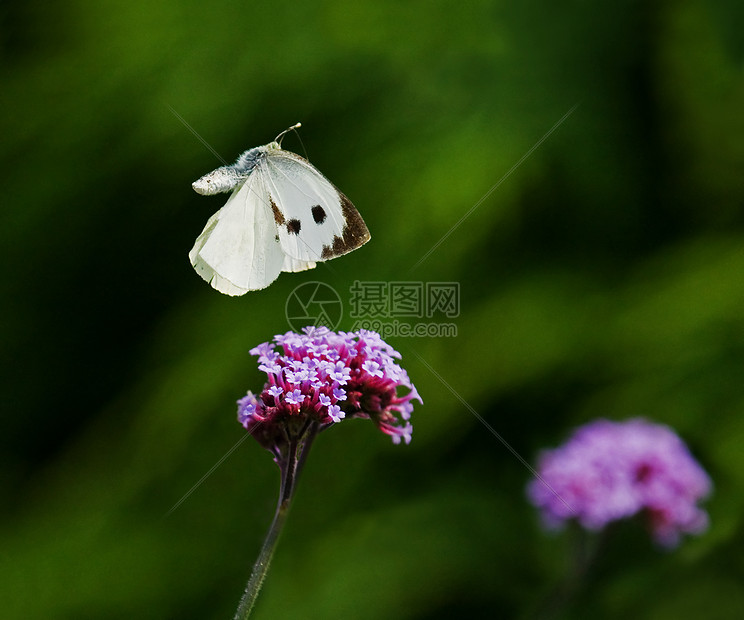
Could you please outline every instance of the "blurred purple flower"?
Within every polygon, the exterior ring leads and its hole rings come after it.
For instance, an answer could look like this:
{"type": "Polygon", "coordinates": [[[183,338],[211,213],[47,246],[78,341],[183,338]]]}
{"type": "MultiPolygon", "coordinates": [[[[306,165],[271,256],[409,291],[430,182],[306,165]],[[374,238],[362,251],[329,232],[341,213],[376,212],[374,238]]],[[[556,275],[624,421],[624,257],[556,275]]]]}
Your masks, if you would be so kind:
{"type": "Polygon", "coordinates": [[[642,513],[646,516],[653,538],[663,546],[672,547],[678,544],[681,533],[701,534],[708,526],[708,514],[695,504],[710,493],[712,485],[709,477],[691,455],[684,443],[670,428],[638,418],[620,422],[597,420],[577,429],[564,446],[541,453],[537,469],[542,480],[535,479],[529,483],[527,491],[530,501],[541,510],[544,523],[549,528],[559,528],[567,519],[576,518],[586,529],[599,530],[612,521],[642,513]]]}
{"type": "Polygon", "coordinates": [[[301,440],[308,433],[313,434],[345,419],[354,418],[371,418],[381,431],[391,436],[394,443],[410,442],[412,430],[410,419],[414,400],[422,401],[406,372],[394,361],[401,355],[382,340],[376,332],[361,330],[357,332],[333,332],[324,327],[306,327],[301,334],[290,332],[275,337],[272,343],[263,343],[249,352],[258,357],[259,369],[267,374],[268,380],[260,394],[255,396],[250,392],[238,402],[238,421],[266,448],[279,457],[289,442],[301,440]],[[409,392],[398,397],[398,387],[406,388],[409,392]]]}

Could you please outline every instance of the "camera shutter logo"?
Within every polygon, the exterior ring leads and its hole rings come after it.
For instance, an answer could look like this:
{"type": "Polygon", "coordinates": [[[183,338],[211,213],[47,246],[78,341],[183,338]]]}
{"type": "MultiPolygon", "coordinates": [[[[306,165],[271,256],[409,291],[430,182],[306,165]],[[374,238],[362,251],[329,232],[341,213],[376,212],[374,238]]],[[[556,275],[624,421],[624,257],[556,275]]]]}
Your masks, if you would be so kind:
{"type": "Polygon", "coordinates": [[[285,307],[285,315],[290,328],[295,331],[299,331],[304,327],[311,325],[316,327],[325,326],[332,330],[336,329],[340,323],[343,315],[343,306],[341,298],[334,288],[322,282],[312,281],[297,286],[288,296],[285,307]]]}

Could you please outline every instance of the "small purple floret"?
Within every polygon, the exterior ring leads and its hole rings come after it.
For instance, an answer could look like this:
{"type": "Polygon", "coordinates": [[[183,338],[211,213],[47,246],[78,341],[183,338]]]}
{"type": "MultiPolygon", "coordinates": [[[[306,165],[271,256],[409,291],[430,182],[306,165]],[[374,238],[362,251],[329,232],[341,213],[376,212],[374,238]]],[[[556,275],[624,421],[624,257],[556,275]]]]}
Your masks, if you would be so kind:
{"type": "Polygon", "coordinates": [[[336,423],[341,421],[341,419],[345,418],[345,414],[338,405],[332,404],[334,405],[329,405],[328,409],[328,413],[332,420],[336,423]]]}
{"type": "Polygon", "coordinates": [[[285,393],[284,399],[287,404],[295,404],[299,405],[303,403],[304,397],[300,389],[295,389],[285,393]]]}
{"type": "Polygon", "coordinates": [[[376,362],[371,360],[367,360],[362,364],[362,368],[368,373],[373,376],[383,377],[383,372],[382,372],[380,364],[376,362]]]}

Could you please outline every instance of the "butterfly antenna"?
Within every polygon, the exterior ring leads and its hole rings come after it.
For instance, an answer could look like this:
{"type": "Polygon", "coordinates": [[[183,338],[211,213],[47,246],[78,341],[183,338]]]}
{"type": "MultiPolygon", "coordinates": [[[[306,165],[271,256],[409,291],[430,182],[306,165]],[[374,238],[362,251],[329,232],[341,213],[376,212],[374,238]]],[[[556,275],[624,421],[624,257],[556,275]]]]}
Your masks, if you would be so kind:
{"type": "Polygon", "coordinates": [[[279,143],[281,147],[281,141],[282,137],[291,131],[295,130],[301,127],[301,123],[299,123],[299,122],[294,125],[290,127],[282,132],[276,137],[274,141],[279,143]]]}

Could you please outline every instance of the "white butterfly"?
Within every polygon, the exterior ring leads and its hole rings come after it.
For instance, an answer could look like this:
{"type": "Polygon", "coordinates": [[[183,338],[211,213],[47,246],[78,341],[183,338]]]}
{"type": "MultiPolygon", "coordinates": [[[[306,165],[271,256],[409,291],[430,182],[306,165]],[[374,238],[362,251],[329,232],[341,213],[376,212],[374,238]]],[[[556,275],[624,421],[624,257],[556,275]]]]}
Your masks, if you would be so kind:
{"type": "Polygon", "coordinates": [[[282,271],[296,272],[314,268],[317,262],[331,259],[357,249],[371,238],[362,218],[349,199],[304,158],[280,147],[280,140],[288,131],[300,127],[299,123],[280,134],[272,143],[245,151],[234,164],[218,168],[193,183],[192,187],[199,194],[208,195],[232,191],[227,203],[209,219],[188,257],[198,274],[220,292],[230,295],[241,295],[251,290],[263,289],[273,282],[282,271]]]}

